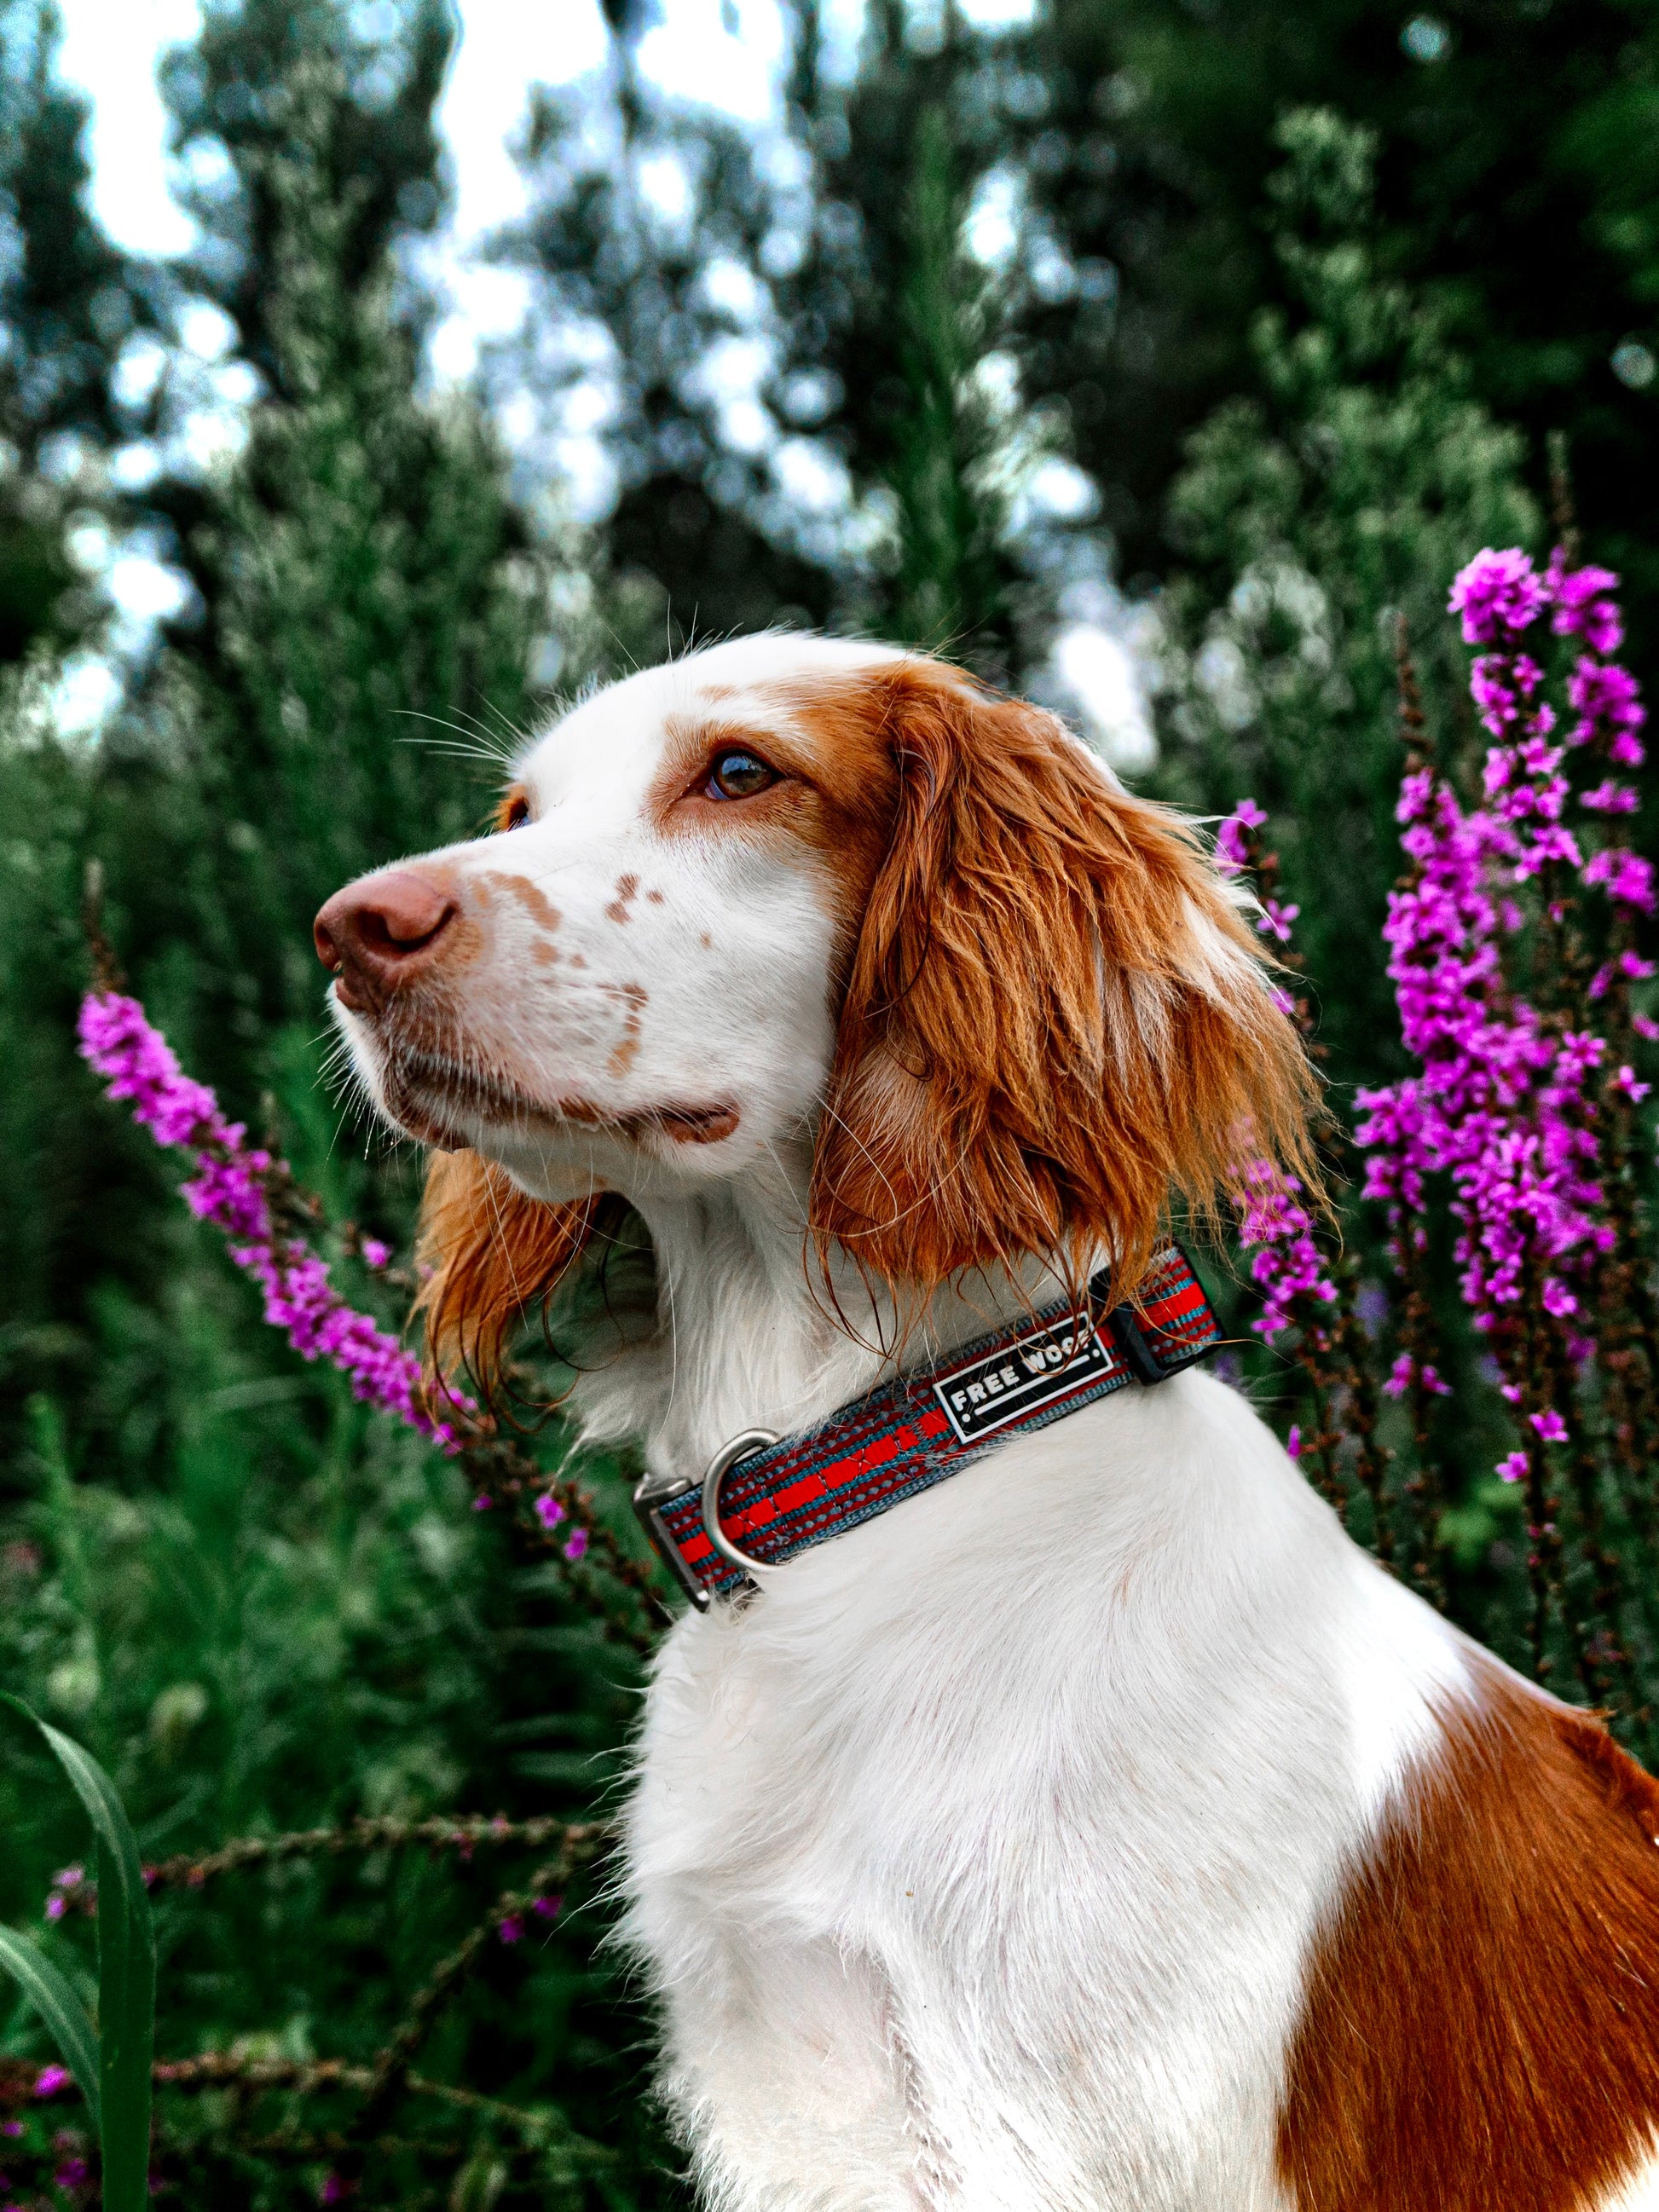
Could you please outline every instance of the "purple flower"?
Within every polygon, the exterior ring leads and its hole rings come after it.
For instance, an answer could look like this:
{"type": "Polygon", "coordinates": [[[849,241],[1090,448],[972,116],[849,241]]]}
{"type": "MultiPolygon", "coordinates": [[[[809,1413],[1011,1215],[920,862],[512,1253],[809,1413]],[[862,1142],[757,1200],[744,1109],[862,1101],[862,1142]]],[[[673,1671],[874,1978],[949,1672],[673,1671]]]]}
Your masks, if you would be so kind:
{"type": "Polygon", "coordinates": [[[183,1076],[173,1053],[137,1001],[113,993],[92,993],[82,1003],[79,1028],[82,1054],[106,1080],[110,1097],[131,1101],[135,1118],[164,1146],[188,1146],[197,1155],[195,1170],[181,1192],[194,1213],[227,1233],[232,1259],[261,1285],[266,1321],[283,1329],[306,1359],[325,1358],[349,1376],[355,1394],[454,1448],[426,1409],[419,1359],[369,1316],[346,1305],[331,1285],[327,1266],[301,1241],[283,1236],[273,1218],[268,1191],[270,1178],[283,1170],[266,1152],[246,1146],[243,1127],[226,1121],[211,1091],[183,1076]]]}
{"type": "Polygon", "coordinates": [[[1580,793],[1579,803],[1585,810],[1612,814],[1635,811],[1638,804],[1638,794],[1633,787],[1607,778],[1598,785],[1580,793]]]}
{"type": "Polygon", "coordinates": [[[361,1256],[365,1265],[373,1271],[383,1270],[389,1263],[392,1257],[392,1249],[383,1241],[365,1236],[361,1241],[359,1248],[361,1256]]]}
{"type": "Polygon", "coordinates": [[[1315,1309],[1334,1302],[1337,1294],[1313,1236],[1313,1219],[1300,1202],[1301,1183],[1266,1160],[1255,1160],[1244,1168],[1232,1198],[1242,1246],[1255,1252],[1249,1273],[1263,1295],[1263,1312],[1250,1326],[1259,1334],[1270,1337],[1296,1322],[1318,1332],[1315,1309]]]}
{"type": "Polygon", "coordinates": [[[501,1942],[507,1946],[515,1944],[522,1939],[525,1932],[523,1918],[516,1914],[504,1916],[498,1924],[498,1933],[501,1942]]]}
{"type": "MultiPolygon", "coordinates": [[[[1613,902],[1652,912],[1656,905],[1653,864],[1621,847],[1584,853],[1562,820],[1571,791],[1538,662],[1515,649],[1519,634],[1550,605],[1556,631],[1586,640],[1567,688],[1576,719],[1565,738],[1615,764],[1639,763],[1644,711],[1628,672],[1590,657],[1615,647],[1621,635],[1608,571],[1566,571],[1559,552],[1541,580],[1522,555],[1486,553],[1464,569],[1452,598],[1469,641],[1492,646],[1472,667],[1470,691],[1495,742],[1485,763],[1482,805],[1466,812],[1446,782],[1428,769],[1405,777],[1397,812],[1412,873],[1389,900],[1385,933],[1402,1035],[1419,1072],[1381,1091],[1360,1093],[1357,1140],[1367,1154],[1365,1194],[1387,1205],[1397,1255],[1421,1246],[1419,1224],[1431,1176],[1450,1180],[1462,1290],[1475,1327],[1508,1358],[1502,1322],[1541,1273],[1541,1302],[1571,1348],[1585,1341],[1565,1326],[1581,1308],[1578,1285],[1613,1239],[1601,1181],[1600,1085],[1635,1097],[1646,1089],[1623,1064],[1609,1073],[1607,1039],[1589,1033],[1559,1033],[1513,982],[1506,948],[1528,918],[1513,888],[1541,878],[1543,910],[1561,922],[1574,884],[1601,886],[1613,902]]],[[[1582,794],[1588,814],[1631,812],[1630,787],[1607,778],[1582,794]]],[[[1645,980],[1620,956],[1591,980],[1590,1003],[1600,1004],[1617,982],[1645,980]]],[[[1564,1418],[1552,1408],[1529,1423],[1545,1442],[1566,1438],[1564,1418]]],[[[1498,1468],[1507,1481],[1527,1477],[1532,1463],[1520,1449],[1498,1468]]],[[[1522,1396],[1516,1376],[1497,1371],[1511,1405],[1522,1396]]],[[[1410,1381],[1408,1358],[1384,1386],[1397,1395],[1410,1381]]],[[[1632,1015],[1638,1034],[1659,1036],[1659,1025],[1632,1015]]]]}
{"type": "MultiPolygon", "coordinates": [[[[1243,1248],[1254,1252],[1249,1273],[1262,1294],[1262,1313],[1250,1324],[1255,1332],[1269,1337],[1294,1324],[1302,1326],[1316,1342],[1324,1340],[1317,1310],[1335,1301],[1337,1294],[1314,1236],[1314,1220],[1300,1202],[1302,1185],[1267,1158],[1246,1159],[1236,1171],[1236,1186],[1231,1194],[1243,1248]]],[[[1267,817],[1253,801],[1245,800],[1221,828],[1224,872],[1236,873],[1249,862],[1249,843],[1244,831],[1260,827],[1267,817]]],[[[1266,896],[1256,925],[1258,931],[1288,944],[1300,907],[1266,896]]],[[[1283,993],[1276,994],[1283,1012],[1294,1012],[1294,1003],[1283,993]]]]}
{"type": "Polygon", "coordinates": [[[1299,1458],[1302,1451],[1302,1437],[1299,1425],[1292,1424],[1288,1433],[1285,1447],[1288,1455],[1292,1460],[1299,1458]]]}
{"type": "MultiPolygon", "coordinates": [[[[302,1240],[286,1233],[272,1207],[271,1193],[288,1176],[286,1164],[246,1143],[244,1127],[226,1121],[211,1091],[184,1076],[171,1049],[137,1000],[116,993],[94,991],[82,1001],[78,1024],[81,1053],[105,1081],[111,1097],[131,1102],[134,1116],[162,1146],[185,1147],[193,1156],[193,1169],[181,1192],[192,1212],[225,1233],[233,1261],[259,1284],[266,1322],[283,1330],[303,1358],[326,1360],[347,1376],[356,1397],[395,1416],[453,1455],[462,1449],[462,1433],[478,1420],[478,1407],[458,1395],[441,1416],[428,1407],[420,1359],[371,1316],[348,1305],[331,1285],[327,1264],[302,1240]]],[[[578,1527],[562,1548],[568,1560],[579,1560],[589,1547],[589,1531],[578,1527]]],[[[372,1268],[391,1257],[388,1247],[365,1238],[360,1250],[372,1268]]],[[[491,1510],[494,1500],[481,1495],[474,1510],[491,1510]]]]}
{"type": "Polygon", "coordinates": [[[532,1510],[543,1529],[550,1532],[565,1518],[565,1507],[550,1492],[543,1492],[536,1498],[532,1510]]]}
{"type": "Polygon", "coordinates": [[[1250,798],[1241,801],[1232,814],[1221,822],[1217,831],[1217,866],[1224,875],[1237,876],[1249,865],[1249,831],[1263,826],[1267,817],[1264,811],[1250,798]]]}
{"type": "Polygon", "coordinates": [[[1617,650],[1624,636],[1618,607],[1610,596],[1617,588],[1620,579],[1614,573],[1594,565],[1567,572],[1562,550],[1558,547],[1553,557],[1547,580],[1556,600],[1551,624],[1558,635],[1582,635],[1595,653],[1607,654],[1617,650]]]}
{"type": "Polygon", "coordinates": [[[537,1917],[550,1920],[556,1917],[562,1910],[562,1899],[557,1896],[538,1896],[532,1901],[532,1911],[537,1917]]]}
{"type": "Polygon", "coordinates": [[[1571,743],[1581,745],[1601,738],[1608,741],[1611,757],[1621,765],[1639,766],[1646,756],[1638,735],[1647,718],[1635,678],[1621,665],[1581,657],[1568,683],[1568,698],[1578,718],[1569,734],[1571,743]]]}
{"type": "Polygon", "coordinates": [[[1608,848],[1593,856],[1584,870],[1585,882],[1604,885],[1610,899],[1652,913],[1655,908],[1654,869],[1652,862],[1624,848],[1608,848]]]}
{"type": "Polygon", "coordinates": [[[1383,1388],[1385,1395],[1398,1398],[1416,1383],[1431,1395],[1451,1395],[1451,1388],[1440,1376],[1433,1364],[1425,1362],[1419,1365],[1409,1352],[1402,1352],[1396,1358],[1383,1388]]]}
{"type": "Polygon", "coordinates": [[[60,2064],[52,2063],[41,2069],[36,2078],[33,2094],[38,2098],[45,2099],[52,2096],[70,2083],[71,2078],[68,2069],[60,2064]]]}
{"type": "Polygon", "coordinates": [[[1475,556],[1455,578],[1449,600],[1449,611],[1462,615],[1464,640],[1471,644],[1505,641],[1530,625],[1547,602],[1545,583],[1535,574],[1530,559],[1517,548],[1498,552],[1487,548],[1475,556]]]}
{"type": "Polygon", "coordinates": [[[1265,896],[1255,925],[1258,933],[1266,935],[1270,934],[1281,942],[1289,943],[1291,934],[1291,925],[1300,914],[1299,904],[1283,904],[1272,896],[1265,896]]]}
{"type": "Polygon", "coordinates": [[[67,2192],[78,2189],[86,2183],[89,2169],[85,2160],[77,2156],[66,2159],[54,2173],[54,2183],[58,2188],[67,2192]]]}

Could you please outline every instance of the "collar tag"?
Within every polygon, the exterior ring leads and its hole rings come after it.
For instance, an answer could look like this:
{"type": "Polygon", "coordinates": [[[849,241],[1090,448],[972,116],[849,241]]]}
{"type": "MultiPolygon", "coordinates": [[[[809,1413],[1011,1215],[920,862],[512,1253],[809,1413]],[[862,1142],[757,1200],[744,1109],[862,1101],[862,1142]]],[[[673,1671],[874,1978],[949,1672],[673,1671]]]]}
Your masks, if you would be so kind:
{"type": "Polygon", "coordinates": [[[1066,1396],[1088,1379],[1109,1380],[1127,1372],[1127,1363],[1114,1340],[1085,1313],[1074,1313],[1035,1328],[980,1358],[933,1379],[932,1387],[958,1440],[968,1444],[1066,1396]]]}

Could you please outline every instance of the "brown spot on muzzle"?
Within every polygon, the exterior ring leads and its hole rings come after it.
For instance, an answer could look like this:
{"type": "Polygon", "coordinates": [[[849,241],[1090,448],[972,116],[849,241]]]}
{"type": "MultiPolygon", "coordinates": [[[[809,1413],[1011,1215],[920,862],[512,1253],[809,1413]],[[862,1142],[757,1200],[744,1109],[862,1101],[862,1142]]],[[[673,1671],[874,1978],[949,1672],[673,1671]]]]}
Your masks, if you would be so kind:
{"type": "Polygon", "coordinates": [[[477,878],[478,888],[487,895],[487,887],[493,886],[519,905],[527,915],[534,925],[550,935],[556,933],[563,921],[561,913],[554,908],[538,885],[527,877],[495,872],[477,878]]]}
{"type": "Polygon", "coordinates": [[[607,1072],[617,1079],[627,1074],[640,1050],[642,1007],[648,1002],[648,993],[641,984],[634,983],[601,985],[606,995],[620,1001],[626,1008],[623,1036],[608,1058],[607,1072]]]}
{"type": "Polygon", "coordinates": [[[603,909],[608,918],[618,924],[626,923],[630,918],[629,908],[638,893],[639,878],[634,874],[624,874],[617,880],[616,898],[603,909]]]}

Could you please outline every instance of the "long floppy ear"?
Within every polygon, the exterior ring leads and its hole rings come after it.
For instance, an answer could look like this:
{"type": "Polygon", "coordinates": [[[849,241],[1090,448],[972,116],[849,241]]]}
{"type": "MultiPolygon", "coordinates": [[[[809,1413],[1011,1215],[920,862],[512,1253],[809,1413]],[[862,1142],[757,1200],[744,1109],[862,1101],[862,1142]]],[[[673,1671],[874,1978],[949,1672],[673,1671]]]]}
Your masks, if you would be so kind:
{"type": "Polygon", "coordinates": [[[596,1226],[602,1195],[570,1206],[542,1204],[522,1194],[502,1170],[471,1150],[434,1154],[428,1168],[422,1213],[419,1258],[430,1269],[415,1307],[424,1320],[429,1358],[440,1376],[465,1370],[487,1399],[500,1383],[504,1343],[511,1328],[525,1314],[544,1305],[577,1261],[596,1226]]]}
{"type": "Polygon", "coordinates": [[[1075,1285],[1103,1249],[1122,1296],[1132,1295],[1175,1194],[1206,1218],[1248,1157],[1273,1156],[1317,1188],[1307,1132],[1318,1093],[1297,1036],[1274,1001],[1256,941],[1193,830],[1168,811],[1122,793],[1054,716],[982,690],[940,665],[915,659],[866,680],[900,778],[896,824],[852,953],[829,1098],[814,1164],[810,1218],[822,1252],[834,1239],[878,1279],[931,1289],[960,1269],[1044,1255],[1075,1285]]]}

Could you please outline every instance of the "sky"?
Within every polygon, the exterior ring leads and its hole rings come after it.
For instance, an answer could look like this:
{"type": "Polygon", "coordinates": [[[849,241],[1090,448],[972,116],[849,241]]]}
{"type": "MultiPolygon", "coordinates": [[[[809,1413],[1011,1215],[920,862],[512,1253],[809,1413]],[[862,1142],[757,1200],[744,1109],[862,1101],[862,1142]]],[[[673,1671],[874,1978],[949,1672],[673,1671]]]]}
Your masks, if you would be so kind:
{"type": "MultiPolygon", "coordinates": [[[[422,266],[447,306],[431,338],[430,368],[440,380],[468,377],[483,345],[516,329],[528,302],[522,278],[482,262],[481,241],[525,210],[525,192],[511,152],[534,85],[568,83],[605,64],[607,35],[598,0],[458,0],[461,36],[438,111],[453,187],[453,216],[422,266]]],[[[93,209],[111,239],[136,255],[177,256],[191,245],[194,228],[170,194],[165,114],[155,83],[156,62],[169,46],[191,40],[200,22],[199,0],[58,0],[64,29],[59,70],[88,98],[93,209]]],[[[641,72],[681,96],[707,101],[757,127],[774,113],[785,34],[777,0],[661,0],[638,49],[641,72]]],[[[1057,635],[1054,675],[1083,712],[1102,747],[1124,767],[1138,765],[1149,741],[1131,659],[1108,617],[1066,623],[1057,635]]],[[[107,548],[102,574],[120,612],[129,653],[176,604],[177,584],[144,547],[107,548]]],[[[230,336],[223,318],[204,306],[184,335],[199,362],[204,399],[194,434],[206,444],[230,437],[246,373],[219,361],[230,336]]],[[[90,728],[107,712],[119,683],[108,664],[90,659],[70,676],[65,717],[90,728]]],[[[861,18],[861,0],[831,0],[825,11],[829,52],[850,68],[861,18]]],[[[988,24],[1028,20],[1034,0],[957,0],[964,16],[988,24]]],[[[563,452],[562,465],[602,493],[604,472],[596,440],[587,453],[563,452]]],[[[369,20],[386,0],[359,0],[369,20]]],[[[910,0],[921,11],[938,0],[910,0]]]]}

